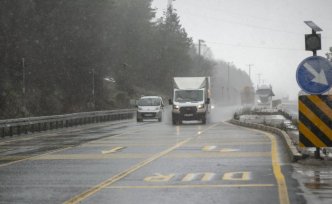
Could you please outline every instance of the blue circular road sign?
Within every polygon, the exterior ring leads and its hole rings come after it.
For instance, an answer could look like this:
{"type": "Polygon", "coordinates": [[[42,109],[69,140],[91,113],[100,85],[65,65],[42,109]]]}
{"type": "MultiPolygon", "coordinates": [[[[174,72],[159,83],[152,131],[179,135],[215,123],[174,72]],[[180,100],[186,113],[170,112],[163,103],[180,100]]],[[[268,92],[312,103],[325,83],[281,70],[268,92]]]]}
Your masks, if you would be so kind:
{"type": "Polygon", "coordinates": [[[296,73],[296,77],[298,85],[302,88],[302,90],[310,94],[321,94],[327,91],[331,88],[332,84],[332,66],[331,62],[324,58],[319,56],[313,56],[305,59],[298,65],[296,73]]]}

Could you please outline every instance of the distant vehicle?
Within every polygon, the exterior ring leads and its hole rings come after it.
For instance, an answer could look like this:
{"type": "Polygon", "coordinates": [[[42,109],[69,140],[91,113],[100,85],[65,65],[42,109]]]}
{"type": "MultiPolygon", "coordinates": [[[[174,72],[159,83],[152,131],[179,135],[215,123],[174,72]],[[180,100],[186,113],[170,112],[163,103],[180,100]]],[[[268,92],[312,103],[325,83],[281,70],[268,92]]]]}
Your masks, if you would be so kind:
{"type": "Polygon", "coordinates": [[[267,108],[272,108],[272,97],[275,96],[272,90],[272,86],[270,85],[261,85],[259,86],[258,86],[256,91],[257,101],[257,105],[258,107],[267,108]]]}
{"type": "Polygon", "coordinates": [[[255,103],[255,91],[253,87],[249,86],[245,86],[241,92],[241,105],[254,105],[255,103]]]}
{"type": "Polygon", "coordinates": [[[172,105],[172,121],[174,125],[179,123],[180,125],[183,121],[194,120],[200,120],[204,124],[206,124],[207,115],[210,110],[210,77],[173,77],[173,99],[169,99],[169,104],[172,105]]]}
{"type": "Polygon", "coordinates": [[[145,119],[158,119],[159,122],[163,121],[162,120],[162,114],[164,105],[163,102],[162,98],[159,96],[142,96],[137,102],[137,122],[142,122],[144,118],[145,119]]]}

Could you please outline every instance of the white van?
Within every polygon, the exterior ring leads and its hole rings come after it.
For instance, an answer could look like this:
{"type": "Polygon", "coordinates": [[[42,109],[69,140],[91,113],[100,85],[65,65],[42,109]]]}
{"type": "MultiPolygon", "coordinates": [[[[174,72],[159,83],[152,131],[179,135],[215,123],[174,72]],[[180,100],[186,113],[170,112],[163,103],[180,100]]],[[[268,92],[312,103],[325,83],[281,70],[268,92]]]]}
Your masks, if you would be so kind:
{"type": "Polygon", "coordinates": [[[142,97],[138,100],[136,105],[137,107],[137,122],[142,122],[144,118],[145,119],[158,119],[159,122],[163,121],[162,120],[162,114],[164,105],[163,102],[162,98],[158,96],[146,96],[142,97]]]}

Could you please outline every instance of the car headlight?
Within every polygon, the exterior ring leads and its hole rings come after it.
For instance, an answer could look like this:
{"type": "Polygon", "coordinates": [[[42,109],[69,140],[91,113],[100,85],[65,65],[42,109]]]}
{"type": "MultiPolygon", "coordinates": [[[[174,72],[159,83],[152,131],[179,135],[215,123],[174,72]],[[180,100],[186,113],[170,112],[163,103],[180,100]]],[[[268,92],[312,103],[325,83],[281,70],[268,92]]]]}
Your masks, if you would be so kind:
{"type": "Polygon", "coordinates": [[[197,106],[197,109],[201,109],[204,108],[204,104],[201,104],[197,106]]]}
{"type": "Polygon", "coordinates": [[[177,105],[173,105],[173,109],[179,109],[179,106],[177,105]]]}

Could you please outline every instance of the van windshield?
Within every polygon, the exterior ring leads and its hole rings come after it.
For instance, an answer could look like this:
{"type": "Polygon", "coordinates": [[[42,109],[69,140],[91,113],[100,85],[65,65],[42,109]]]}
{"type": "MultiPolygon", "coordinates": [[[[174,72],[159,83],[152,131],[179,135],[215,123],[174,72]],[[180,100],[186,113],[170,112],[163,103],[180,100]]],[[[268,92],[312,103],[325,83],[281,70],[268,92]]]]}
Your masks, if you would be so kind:
{"type": "Polygon", "coordinates": [[[161,100],[158,98],[143,98],[139,99],[139,100],[137,104],[139,105],[137,106],[160,106],[161,104],[161,100]]]}
{"type": "Polygon", "coordinates": [[[176,102],[192,102],[203,101],[203,90],[176,90],[175,93],[175,97],[174,97],[176,102]]]}

